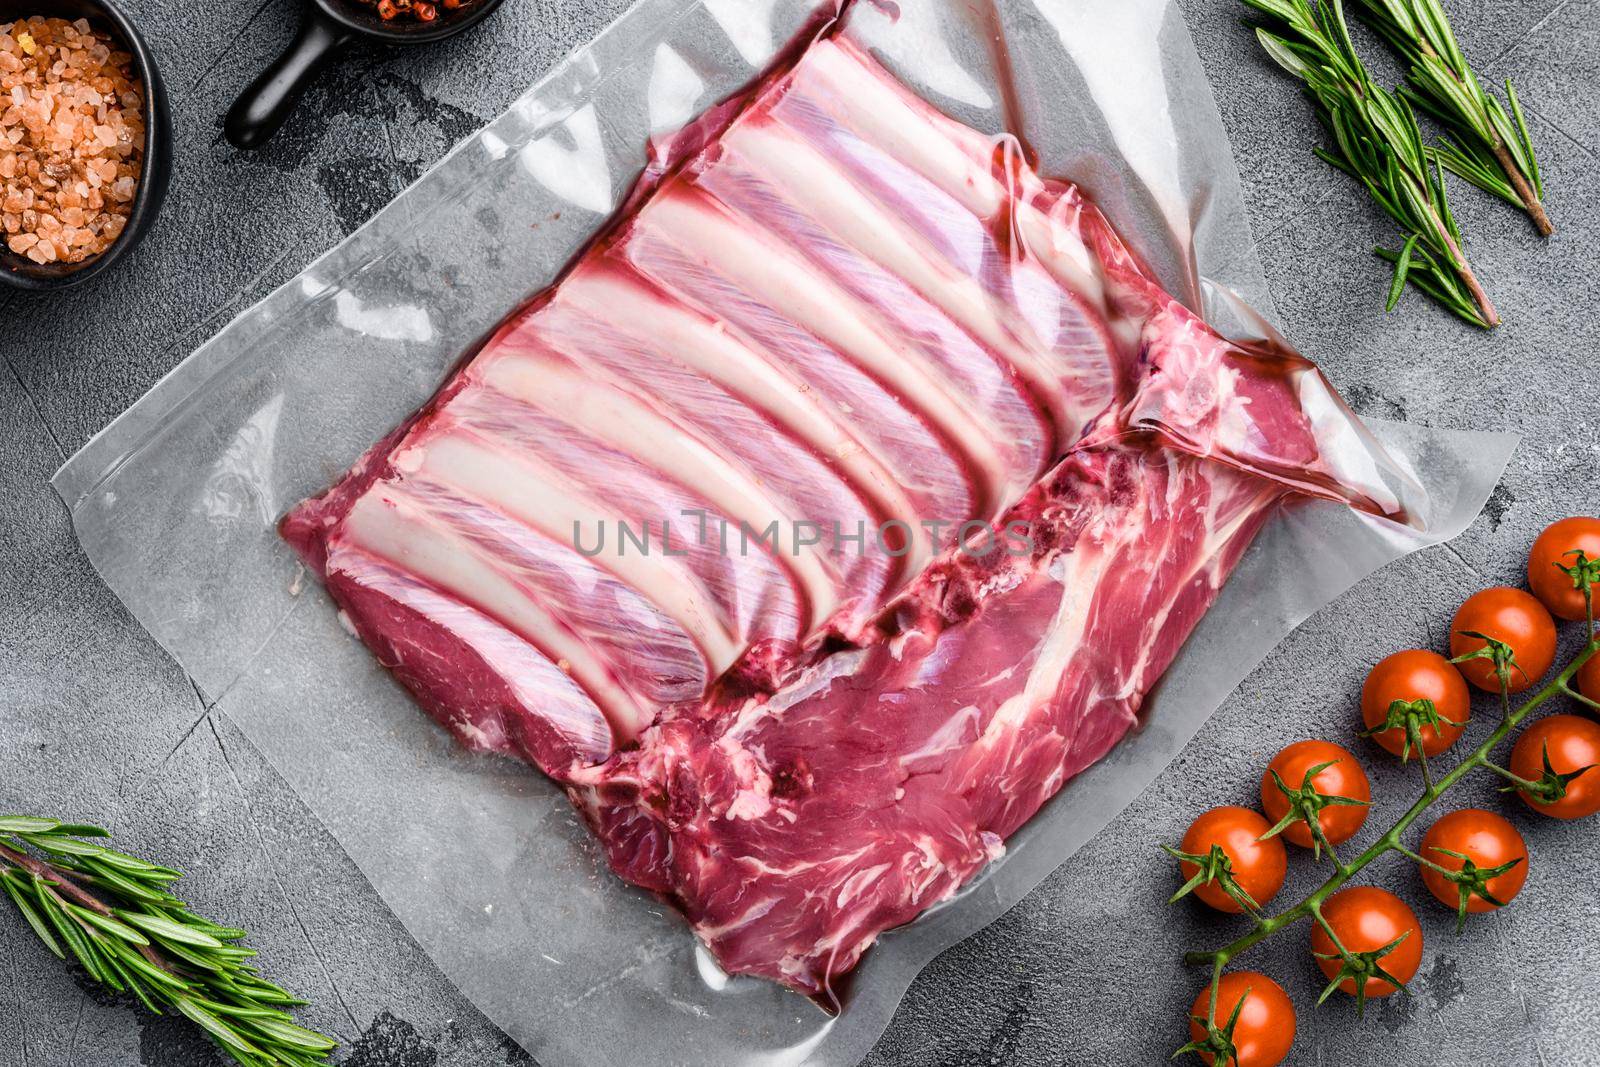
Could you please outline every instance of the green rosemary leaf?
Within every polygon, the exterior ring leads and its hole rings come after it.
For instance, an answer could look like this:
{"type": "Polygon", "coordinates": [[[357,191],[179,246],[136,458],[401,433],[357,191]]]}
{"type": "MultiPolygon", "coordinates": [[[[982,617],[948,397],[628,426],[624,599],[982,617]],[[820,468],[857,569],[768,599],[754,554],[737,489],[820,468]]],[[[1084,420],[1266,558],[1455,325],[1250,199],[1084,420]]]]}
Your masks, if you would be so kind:
{"type": "Polygon", "coordinates": [[[1246,4],[1269,15],[1288,21],[1293,20],[1295,13],[1293,5],[1283,0],[1243,0],[1246,4]]]}
{"type": "Polygon", "coordinates": [[[1413,233],[1405,243],[1396,261],[1394,276],[1385,305],[1385,312],[1392,312],[1397,305],[1404,290],[1414,251],[1420,238],[1418,234],[1413,233]]]}
{"type": "Polygon", "coordinates": [[[1445,12],[1437,0],[1416,0],[1419,27],[1426,35],[1431,46],[1453,70],[1470,78],[1470,67],[1458,44],[1445,12]]]}
{"type": "Polygon", "coordinates": [[[283,1012],[272,1008],[244,1006],[225,1003],[192,994],[189,999],[216,1015],[253,1020],[271,1020],[288,1021],[289,1017],[283,1012]]]}
{"type": "Polygon", "coordinates": [[[115,913],[120,918],[146,932],[158,936],[164,940],[202,948],[223,948],[223,943],[210,935],[180,923],[156,914],[141,914],[119,910],[115,913]]]}
{"type": "Polygon", "coordinates": [[[115,956],[108,956],[105,961],[108,968],[115,976],[115,980],[111,983],[111,987],[119,992],[130,991],[148,1009],[161,1014],[153,998],[145,988],[145,984],[135,979],[129,970],[120,963],[115,956]]]}
{"type": "Polygon", "coordinates": [[[265,1058],[265,1054],[255,1046],[242,1038],[234,1027],[226,1023],[187,997],[180,997],[174,1000],[174,1006],[184,1015],[207,1031],[211,1036],[226,1048],[247,1055],[265,1058]]]}
{"type": "Polygon", "coordinates": [[[247,932],[241,929],[222,926],[189,911],[179,902],[170,910],[172,917],[192,927],[203,931],[220,940],[227,941],[239,940],[247,936],[247,932]]]}
{"type": "Polygon", "coordinates": [[[104,851],[102,846],[53,833],[33,833],[27,835],[28,844],[53,856],[96,856],[104,851]]]}
{"type": "Polygon", "coordinates": [[[1485,157],[1478,148],[1461,144],[1443,135],[1433,151],[1435,158],[1447,169],[1488,193],[1502,198],[1519,207],[1521,203],[1515,191],[1507,182],[1493,157],[1485,157]]]}
{"type": "Polygon", "coordinates": [[[1529,129],[1516,92],[1509,78],[1505,81],[1505,87],[1515,121],[1519,140],[1526,157],[1527,164],[1535,190],[1542,197],[1544,192],[1541,175],[1533,148],[1529,129]]]}
{"type": "Polygon", "coordinates": [[[124,876],[114,868],[97,862],[92,862],[80,866],[80,870],[101,887],[134,899],[146,904],[161,904],[170,899],[169,895],[162,891],[142,884],[124,876]]]}
{"type": "Polygon", "coordinates": [[[1412,74],[1412,82],[1424,90],[1420,95],[1442,102],[1440,113],[1448,116],[1448,121],[1469,126],[1474,134],[1486,141],[1491,140],[1493,135],[1490,115],[1479,91],[1475,94],[1476,84],[1463,81],[1462,76],[1452,71],[1439,59],[1428,57],[1421,62],[1412,74]]]}
{"type": "Polygon", "coordinates": [[[1310,66],[1289,43],[1282,38],[1260,27],[1256,31],[1258,39],[1269,56],[1281,67],[1297,77],[1304,77],[1310,66]]]}
{"type": "Polygon", "coordinates": [[[97,857],[101,862],[118,869],[131,876],[141,876],[158,881],[175,881],[181,878],[181,872],[150,863],[108,848],[101,848],[97,857]]]}
{"type": "Polygon", "coordinates": [[[0,883],[35,933],[51,952],[63,961],[67,956],[35,906],[29,902],[15,883],[9,872],[4,872],[0,877],[0,883]]]}
{"type": "MultiPolygon", "coordinates": [[[[1470,295],[1464,292],[1458,278],[1451,272],[1440,266],[1421,246],[1414,251],[1412,264],[1407,277],[1408,282],[1453,313],[1473,325],[1483,326],[1470,295]]],[[[1375,254],[1392,264],[1396,263],[1399,253],[1382,247],[1374,249],[1375,254]]]]}
{"type": "Polygon", "coordinates": [[[1353,177],[1360,177],[1356,173],[1342,157],[1320,148],[1314,148],[1313,153],[1325,162],[1353,177]]]}
{"type": "Polygon", "coordinates": [[[1437,200],[1437,205],[1439,212],[1458,247],[1462,245],[1464,241],[1448,203],[1445,188],[1444,169],[1435,158],[1431,172],[1432,180],[1437,200]]]}
{"type": "Polygon", "coordinates": [[[171,957],[177,961],[186,964],[197,972],[215,972],[218,976],[227,969],[227,961],[219,959],[208,950],[194,948],[175,941],[161,940],[161,947],[163,954],[171,957]]]}
{"type": "MultiPolygon", "coordinates": [[[[51,919],[56,929],[74,955],[90,974],[99,981],[112,984],[109,973],[105,970],[100,953],[81,926],[64,911],[58,900],[41,891],[36,893],[44,909],[44,913],[51,919]]],[[[36,882],[36,891],[42,889],[36,882]]]]}
{"type": "Polygon", "coordinates": [[[335,1046],[335,1042],[318,1033],[300,1027],[291,1023],[268,1019],[251,1019],[251,1026],[265,1033],[277,1042],[313,1052],[324,1052],[332,1050],[335,1046]]]}
{"type": "Polygon", "coordinates": [[[103,916],[87,908],[68,902],[65,907],[70,915],[113,936],[139,946],[147,946],[151,943],[145,935],[114,918],[103,916]]]}
{"type": "Polygon", "coordinates": [[[294,997],[279,987],[263,980],[257,980],[250,982],[236,982],[236,994],[242,999],[247,999],[257,1003],[286,1008],[304,1006],[307,1002],[294,997]]]}
{"type": "Polygon", "coordinates": [[[120,961],[138,977],[154,985],[176,993],[188,992],[191,987],[186,981],[161,968],[156,966],[137,953],[125,952],[120,954],[120,961]]]}
{"type": "Polygon", "coordinates": [[[47,834],[55,831],[63,825],[52,820],[18,816],[0,817],[0,834],[47,834]]]}

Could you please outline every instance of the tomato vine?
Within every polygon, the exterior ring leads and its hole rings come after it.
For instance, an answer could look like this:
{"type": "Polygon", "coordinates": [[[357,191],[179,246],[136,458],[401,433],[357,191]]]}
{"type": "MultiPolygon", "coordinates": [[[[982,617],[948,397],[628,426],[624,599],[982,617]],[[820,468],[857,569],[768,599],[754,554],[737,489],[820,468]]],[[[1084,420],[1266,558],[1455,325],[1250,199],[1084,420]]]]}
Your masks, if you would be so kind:
{"type": "MultiPolygon", "coordinates": [[[[1319,1004],[1341,986],[1354,993],[1359,1013],[1371,988],[1401,987],[1408,976],[1388,973],[1384,961],[1408,940],[1409,930],[1383,945],[1357,950],[1342,943],[1323,907],[1371,863],[1392,852],[1408,857],[1442,884],[1458,892],[1458,929],[1474,899],[1496,907],[1504,903],[1489,889],[1489,882],[1510,872],[1521,860],[1482,869],[1461,853],[1438,848],[1434,851],[1461,861],[1454,870],[1405,846],[1401,837],[1455,785],[1475,770],[1484,768],[1509,780],[1506,791],[1518,791],[1529,805],[1559,817],[1571,817],[1559,809],[1573,782],[1600,762],[1558,770],[1552,765],[1548,744],[1543,744],[1536,770],[1517,774],[1491,760],[1496,750],[1537,711],[1563,695],[1597,711],[1600,703],[1580,691],[1573,681],[1600,669],[1600,631],[1595,628],[1595,589],[1600,587],[1600,565],[1580,551],[1570,565],[1557,566],[1581,596],[1588,643],[1557,675],[1514,708],[1510,694],[1533,680],[1522,668],[1513,646],[1482,631],[1457,632],[1477,645],[1449,661],[1456,665],[1485,661],[1498,685],[1502,716],[1490,735],[1445,774],[1436,775],[1421,747],[1421,728],[1441,726],[1432,702],[1392,703],[1382,721],[1364,734],[1371,737],[1391,728],[1404,730],[1407,742],[1400,754],[1418,753],[1422,779],[1421,796],[1379,837],[1354,858],[1343,860],[1322,832],[1318,815],[1329,805],[1362,803],[1358,800],[1320,795],[1311,780],[1330,763],[1312,767],[1301,782],[1287,783],[1271,775],[1288,809],[1266,838],[1303,821],[1319,854],[1326,851],[1335,870],[1318,886],[1290,907],[1269,915],[1255,907],[1246,908],[1252,929],[1218,949],[1185,953],[1185,963],[1211,968],[1209,988],[1201,997],[1210,1005],[1204,1017],[1194,1014],[1195,1040],[1179,1051],[1207,1055],[1215,1062],[1232,1063],[1219,1053],[1228,1048],[1239,1007],[1219,1026],[1217,1008],[1228,965],[1268,938],[1307,918],[1316,924],[1319,942],[1333,951],[1318,951],[1319,962],[1332,980],[1320,996],[1319,1004]]],[[[1211,854],[1206,872],[1229,889],[1227,857],[1211,854]]],[[[1197,874],[1185,891],[1206,877],[1197,874]]],[[[1419,943],[1407,947],[1420,954],[1419,943]]]]}

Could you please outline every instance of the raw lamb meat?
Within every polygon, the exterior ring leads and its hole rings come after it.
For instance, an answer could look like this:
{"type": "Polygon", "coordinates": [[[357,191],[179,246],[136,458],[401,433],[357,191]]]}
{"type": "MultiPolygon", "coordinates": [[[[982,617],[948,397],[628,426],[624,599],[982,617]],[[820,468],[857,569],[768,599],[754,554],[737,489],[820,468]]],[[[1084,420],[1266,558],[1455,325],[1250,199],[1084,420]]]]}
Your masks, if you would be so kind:
{"type": "Polygon", "coordinates": [[[1014,140],[985,136],[936,112],[841,35],[825,34],[738,100],[715,110],[669,144],[617,220],[552,288],[507,322],[419,413],[373,449],[329,492],[294,509],[281,528],[382,662],[465,744],[526,759],[566,786],[623,878],[672,899],[728,972],[761,975],[822,998],[880,934],[955,893],[1044,802],[1116,743],[1271,511],[1289,495],[1317,495],[1400,521],[1404,480],[1310,364],[1283,349],[1229,344],[1161,288],[1075,186],[1039,178],[1014,140]]]}

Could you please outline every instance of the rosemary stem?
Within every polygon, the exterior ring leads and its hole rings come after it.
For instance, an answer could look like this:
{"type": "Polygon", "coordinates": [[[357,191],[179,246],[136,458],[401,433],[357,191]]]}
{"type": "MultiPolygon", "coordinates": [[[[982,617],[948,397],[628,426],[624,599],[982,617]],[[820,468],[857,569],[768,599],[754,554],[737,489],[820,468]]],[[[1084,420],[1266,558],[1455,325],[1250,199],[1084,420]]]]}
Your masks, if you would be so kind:
{"type": "Polygon", "coordinates": [[[1567,684],[1588,661],[1600,651],[1600,636],[1595,636],[1584,651],[1554,679],[1502,720],[1488,738],[1458,765],[1438,780],[1433,789],[1427,791],[1376,841],[1352,861],[1343,865],[1321,885],[1296,904],[1279,914],[1259,920],[1253,930],[1218,950],[1186,953],[1185,962],[1192,965],[1209,964],[1219,974],[1226,964],[1283,928],[1319,911],[1324,901],[1374,860],[1391,851],[1404,851],[1400,837],[1443,793],[1474,769],[1487,764],[1489,756],[1530,713],[1567,689],[1567,684]]]}
{"type": "Polygon", "coordinates": [[[55,889],[78,904],[105,917],[112,917],[112,911],[108,906],[78,885],[55,868],[39,860],[0,844],[0,858],[13,865],[46,882],[52,883],[55,889]]]}
{"type": "MultiPolygon", "coordinates": [[[[78,885],[68,876],[53,866],[0,843],[0,859],[28,873],[48,885],[48,892],[69,898],[79,905],[106,918],[114,916],[111,907],[78,885]]],[[[150,945],[133,947],[150,965],[170,974],[176,973],[170,963],[150,945]]],[[[92,936],[96,933],[88,924],[75,916],[72,920],[92,936]]]]}
{"type": "Polygon", "coordinates": [[[1554,227],[1539,197],[1523,175],[1497,131],[1491,125],[1492,137],[1490,148],[1542,237],[1549,237],[1554,233],[1554,227]]]}
{"type": "Polygon", "coordinates": [[[1499,325],[1501,321],[1489,295],[1477,278],[1464,253],[1437,212],[1430,208],[1428,212],[1429,220],[1449,257],[1452,267],[1470,292],[1485,326],[1491,328],[1499,325]]]}

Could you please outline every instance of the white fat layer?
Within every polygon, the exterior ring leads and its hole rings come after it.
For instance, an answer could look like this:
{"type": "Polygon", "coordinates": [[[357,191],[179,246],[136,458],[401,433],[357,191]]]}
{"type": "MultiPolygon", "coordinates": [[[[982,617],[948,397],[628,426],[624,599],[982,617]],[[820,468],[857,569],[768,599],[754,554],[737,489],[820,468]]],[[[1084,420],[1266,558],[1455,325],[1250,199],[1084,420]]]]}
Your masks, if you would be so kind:
{"type": "MultiPolygon", "coordinates": [[[[456,431],[407,450],[421,453],[417,473],[434,483],[462,493],[520,521],[554,541],[572,547],[573,530],[599,530],[613,517],[607,509],[527,452],[511,452],[473,434],[456,431]]],[[[624,582],[681,627],[702,652],[716,674],[726,669],[742,650],[730,622],[692,571],[676,558],[605,551],[593,561],[624,582]]]]}
{"type": "Polygon", "coordinates": [[[526,350],[491,360],[482,372],[485,385],[540,409],[588,435],[655,468],[699,494],[736,522],[745,522],[758,534],[776,522],[779,534],[776,561],[797,579],[808,598],[809,616],[801,622],[807,631],[832,612],[839,602],[835,566],[816,545],[805,544],[796,534],[795,523],[752,477],[708,445],[630,394],[578,373],[569,363],[526,350]]]}
{"type": "Polygon", "coordinates": [[[663,299],[642,286],[609,274],[579,271],[561,287],[559,299],[586,313],[606,321],[616,317],[618,307],[641,306],[640,321],[663,354],[689,367],[763,410],[790,432],[835,463],[854,489],[875,502],[888,514],[904,521],[920,532],[906,568],[914,573],[931,556],[930,539],[918,523],[917,510],[891,471],[891,464],[851,430],[848,420],[830,402],[791,371],[743,343],[718,323],[711,323],[676,302],[663,299]]]}
{"type": "Polygon", "coordinates": [[[593,651],[546,611],[526,590],[485,558],[478,547],[404,498],[403,491],[393,485],[374,488],[357,501],[346,517],[343,533],[356,547],[393,562],[511,629],[566,671],[590,694],[620,736],[633,737],[648,724],[649,715],[617,681],[593,651]]]}
{"type": "Polygon", "coordinates": [[[982,136],[962,126],[955,129],[964,136],[950,137],[951,131],[933,131],[924,109],[915,109],[905,97],[829,41],[811,48],[805,65],[806,73],[822,80],[831,90],[829,103],[847,107],[851,124],[865,141],[883,150],[930,179],[980,217],[987,219],[997,216],[1007,193],[988,169],[978,148],[982,136]]]}
{"type": "MultiPolygon", "coordinates": [[[[519,636],[477,610],[424,584],[400,566],[354,546],[339,544],[329,556],[329,569],[390,598],[449,631],[492,665],[526,707],[540,709],[541,720],[567,739],[582,760],[597,761],[609,756],[614,742],[611,727],[590,698],[566,675],[519,636]]],[[[452,718],[453,727],[488,749],[502,750],[507,741],[499,716],[485,720],[489,730],[473,723],[463,714],[452,718]]]]}
{"type": "Polygon", "coordinates": [[[862,306],[830,280],[771,239],[765,238],[708,204],[683,196],[670,196],[654,202],[647,213],[649,226],[691,259],[722,274],[790,320],[804,325],[813,335],[851,358],[854,363],[892,389],[944,437],[978,475],[979,499],[988,504],[998,499],[1014,475],[994,442],[1004,437],[1000,430],[976,419],[958,387],[916,349],[895,344],[862,306]]]}
{"type": "Polygon", "coordinates": [[[872,73],[844,50],[829,42],[814,48],[807,60],[805,77],[816,77],[828,91],[822,95],[833,112],[863,139],[935,184],[982,220],[995,220],[1004,204],[1008,206],[1024,249],[1058,282],[1104,315],[1106,298],[1101,267],[1073,228],[1039,210],[1033,197],[1044,190],[1043,183],[1031,172],[1021,175],[1022,188],[1014,195],[994,174],[986,159],[993,147],[974,131],[952,122],[907,99],[901,90],[872,73]]]}
{"type": "Polygon", "coordinates": [[[723,139],[728,148],[779,179],[786,196],[853,249],[904,281],[1010,366],[1027,382],[1044,407],[1061,423],[1072,422],[1059,370],[1050,368],[1043,345],[1029,324],[1003,306],[976,278],[957,272],[931,244],[874,202],[827,158],[798,138],[770,125],[741,125],[723,139]]]}

